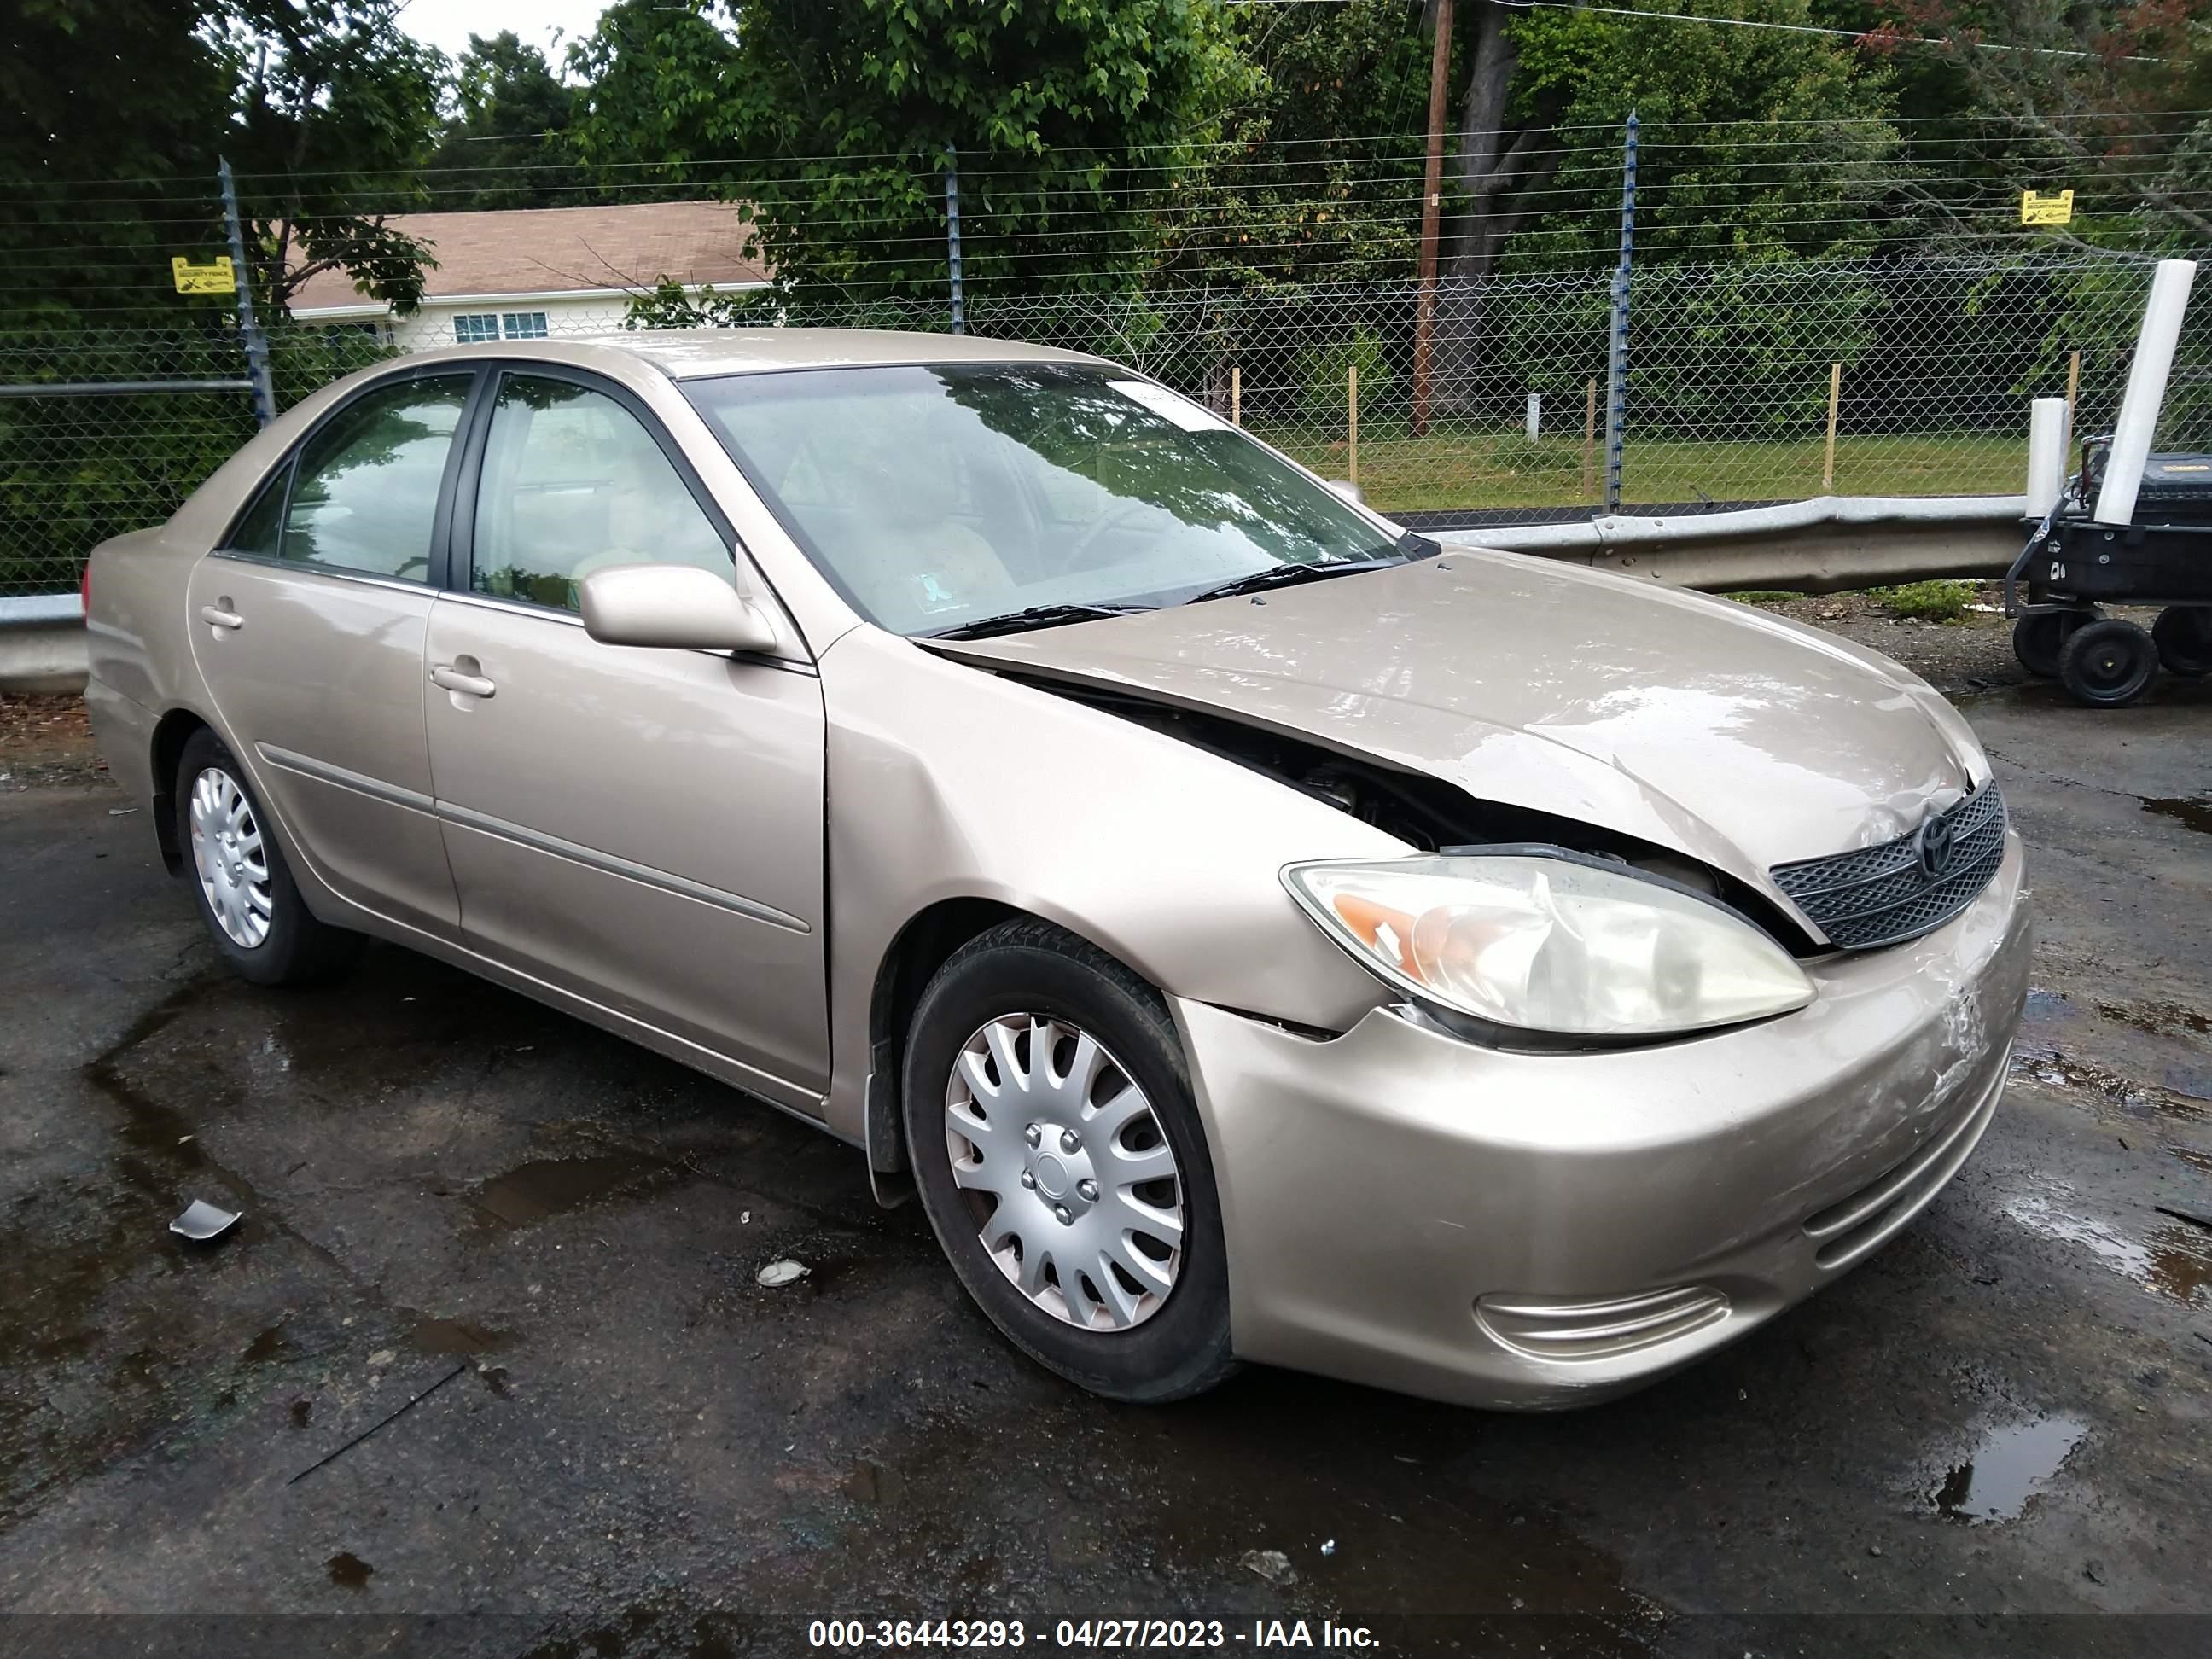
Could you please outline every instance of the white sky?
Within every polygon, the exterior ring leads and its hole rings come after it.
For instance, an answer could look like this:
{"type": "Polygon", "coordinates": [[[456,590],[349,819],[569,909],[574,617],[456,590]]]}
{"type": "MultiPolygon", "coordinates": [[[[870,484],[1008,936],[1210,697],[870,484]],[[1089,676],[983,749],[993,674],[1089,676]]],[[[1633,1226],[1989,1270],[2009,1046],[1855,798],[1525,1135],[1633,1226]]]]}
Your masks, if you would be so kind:
{"type": "Polygon", "coordinates": [[[411,0],[399,15],[399,25],[410,34],[456,58],[465,49],[471,33],[489,37],[506,28],[545,52],[557,73],[562,66],[562,50],[554,46],[551,34],[557,27],[562,32],[561,46],[590,31],[609,0],[411,0]]]}

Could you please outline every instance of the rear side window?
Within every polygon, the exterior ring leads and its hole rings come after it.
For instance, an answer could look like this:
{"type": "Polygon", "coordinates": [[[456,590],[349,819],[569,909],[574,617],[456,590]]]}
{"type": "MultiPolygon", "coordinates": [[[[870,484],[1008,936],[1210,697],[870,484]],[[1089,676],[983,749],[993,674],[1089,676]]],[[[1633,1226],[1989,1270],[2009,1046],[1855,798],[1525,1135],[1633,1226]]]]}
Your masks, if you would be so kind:
{"type": "Polygon", "coordinates": [[[378,389],[345,406],[323,425],[301,449],[285,516],[278,555],[284,560],[416,580],[428,580],[431,537],[443,475],[473,378],[462,374],[410,380],[378,389]]]}
{"type": "Polygon", "coordinates": [[[230,550],[267,557],[276,557],[286,487],[292,469],[288,463],[264,486],[263,489],[224,545],[230,550]]]}

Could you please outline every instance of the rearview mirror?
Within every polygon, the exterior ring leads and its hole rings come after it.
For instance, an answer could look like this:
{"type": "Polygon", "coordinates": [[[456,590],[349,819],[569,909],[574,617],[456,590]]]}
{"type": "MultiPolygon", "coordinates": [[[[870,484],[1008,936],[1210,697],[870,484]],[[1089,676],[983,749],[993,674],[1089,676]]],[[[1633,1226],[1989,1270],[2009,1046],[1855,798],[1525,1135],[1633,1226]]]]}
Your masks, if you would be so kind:
{"type": "Polygon", "coordinates": [[[1346,480],[1327,480],[1326,487],[1343,499],[1355,505],[1364,505],[1364,493],[1357,483],[1346,480]]]}
{"type": "Polygon", "coordinates": [[[775,625],[765,611],[739,594],[728,580],[694,565],[639,564],[605,568],[585,575],[580,587],[581,617],[588,635],[611,645],[757,653],[773,650],[778,642],[775,625]]]}

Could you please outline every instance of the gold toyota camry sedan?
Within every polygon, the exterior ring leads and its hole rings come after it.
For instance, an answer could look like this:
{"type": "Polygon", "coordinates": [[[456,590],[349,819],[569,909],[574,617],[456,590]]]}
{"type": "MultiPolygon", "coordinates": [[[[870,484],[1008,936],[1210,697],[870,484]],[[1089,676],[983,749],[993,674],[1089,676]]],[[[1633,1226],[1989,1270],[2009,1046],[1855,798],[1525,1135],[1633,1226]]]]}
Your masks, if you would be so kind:
{"type": "Polygon", "coordinates": [[[112,770],[139,799],[228,964],[269,985],[338,972],[367,936],[441,957],[678,1059],[850,1142],[882,1202],[916,1194],[962,1285],[1008,1339],[1060,1376],[1120,1400],[1171,1401],[1260,1360],[1483,1407],[1565,1407],[1620,1393],[1740,1337],[1863,1260],[1922,1211],[1972,1152],[1996,1109],[2026,988],[2030,926],[2021,851],[1982,749],[1954,709],[1898,665],[1783,620],[1650,583],[1410,535],[1194,402],[1097,357],[968,337],[763,328],[471,347],[391,361],[322,390],[249,442],[165,524],[101,545],[88,573],[94,711],[112,770]]]}

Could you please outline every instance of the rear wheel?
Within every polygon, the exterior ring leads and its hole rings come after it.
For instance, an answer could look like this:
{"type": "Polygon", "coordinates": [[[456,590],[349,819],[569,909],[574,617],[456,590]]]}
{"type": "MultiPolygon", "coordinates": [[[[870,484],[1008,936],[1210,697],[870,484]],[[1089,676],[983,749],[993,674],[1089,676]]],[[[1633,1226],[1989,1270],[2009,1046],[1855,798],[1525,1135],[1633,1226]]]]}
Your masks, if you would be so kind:
{"type": "Polygon", "coordinates": [[[232,752],[212,731],[204,728],[187,739],[180,757],[174,792],[178,840],[185,850],[195,899],[218,954],[241,976],[261,984],[301,983],[328,977],[350,965],[361,945],[360,936],[323,924],[308,913],[270,828],[268,819],[232,752]]]}
{"type": "Polygon", "coordinates": [[[2076,701],[2088,707],[2117,708],[2133,702],[2148,689],[2157,673],[2159,653],[2149,634],[2132,622],[2107,617],[2081,627],[2067,641],[2060,654],[2059,678],[2063,689],[2076,701]]]}
{"type": "Polygon", "coordinates": [[[2166,671],[2179,676],[2195,678],[2212,672],[2212,605],[2170,605],[2160,612],[2151,631],[2159,658],[2166,671]]]}
{"type": "Polygon", "coordinates": [[[2057,611],[2027,613],[2016,620],[2011,638],[2016,658],[2029,673],[2044,679],[2057,678],[2061,650],[2070,636],[2095,618],[2095,612],[2085,611],[2057,611]]]}
{"type": "Polygon", "coordinates": [[[1126,967],[1077,938],[1039,921],[995,927],[953,954],[925,989],[910,1028],[902,1079],[903,1112],[918,1190],[936,1236],[969,1296],[1016,1346],[1057,1374],[1107,1397],[1147,1404],[1184,1398],[1212,1387],[1232,1371],[1225,1255],[1212,1176],[1180,1046],[1159,995],[1126,967]]]}

